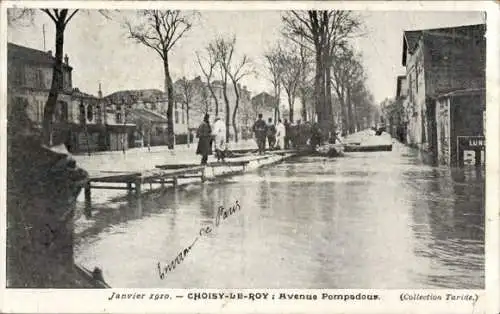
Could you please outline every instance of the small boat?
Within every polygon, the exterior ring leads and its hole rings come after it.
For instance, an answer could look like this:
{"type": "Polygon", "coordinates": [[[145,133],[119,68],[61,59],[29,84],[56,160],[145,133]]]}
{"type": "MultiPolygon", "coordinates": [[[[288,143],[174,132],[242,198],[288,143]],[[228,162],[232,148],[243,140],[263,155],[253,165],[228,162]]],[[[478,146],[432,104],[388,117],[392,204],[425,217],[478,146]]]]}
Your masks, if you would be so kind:
{"type": "Polygon", "coordinates": [[[344,145],[342,144],[325,144],[327,145],[322,145],[316,148],[316,152],[323,156],[332,157],[336,157],[343,156],[344,150],[344,145]]]}
{"type": "Polygon", "coordinates": [[[97,267],[95,267],[93,271],[91,271],[83,266],[83,265],[74,264],[75,267],[79,275],[92,286],[96,288],[111,288],[104,280],[101,269],[97,267]]]}

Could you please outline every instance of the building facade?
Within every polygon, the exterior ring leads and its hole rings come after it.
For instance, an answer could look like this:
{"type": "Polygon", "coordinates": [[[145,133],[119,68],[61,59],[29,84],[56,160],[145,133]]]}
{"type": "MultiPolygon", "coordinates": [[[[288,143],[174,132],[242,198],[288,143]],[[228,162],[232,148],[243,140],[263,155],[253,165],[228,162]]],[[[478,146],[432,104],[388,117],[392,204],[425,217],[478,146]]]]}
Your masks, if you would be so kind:
{"type": "MultiPolygon", "coordinates": [[[[165,93],[156,89],[144,89],[140,90],[127,90],[115,92],[105,97],[108,106],[118,107],[123,110],[123,119],[129,124],[136,124],[137,128],[131,138],[131,142],[135,147],[147,146],[168,145],[168,139],[167,134],[168,128],[167,111],[168,105],[168,101],[165,93]]],[[[177,144],[183,144],[182,138],[186,138],[188,130],[185,118],[185,109],[175,101],[173,111],[174,132],[177,144]]]]}
{"type": "MultiPolygon", "coordinates": [[[[18,45],[12,43],[8,43],[7,77],[8,111],[9,117],[13,107],[24,107],[25,111],[32,122],[40,127],[43,120],[44,107],[48,97],[52,82],[52,76],[55,59],[50,51],[46,52],[18,45]]],[[[54,118],[56,122],[64,122],[72,118],[70,108],[72,89],[72,68],[69,64],[69,59],[66,55],[62,66],[63,76],[63,90],[59,92],[54,118]]]]}
{"type": "Polygon", "coordinates": [[[437,99],[454,91],[481,89],[485,87],[485,65],[486,45],[485,34],[486,28],[484,24],[404,32],[402,64],[406,67],[406,78],[408,86],[407,99],[405,106],[407,125],[407,140],[409,144],[431,153],[438,159],[438,129],[442,128],[438,124],[437,99]]]}

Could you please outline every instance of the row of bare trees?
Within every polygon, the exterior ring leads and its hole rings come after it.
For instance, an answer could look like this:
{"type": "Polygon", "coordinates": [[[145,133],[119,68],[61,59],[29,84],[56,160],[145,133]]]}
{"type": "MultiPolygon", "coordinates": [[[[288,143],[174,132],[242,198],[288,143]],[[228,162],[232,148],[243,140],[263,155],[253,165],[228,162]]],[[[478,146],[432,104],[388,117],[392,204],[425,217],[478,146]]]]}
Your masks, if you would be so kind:
{"type": "Polygon", "coordinates": [[[198,113],[205,114],[211,112],[213,108],[217,117],[219,115],[220,107],[217,89],[221,89],[223,97],[222,101],[225,108],[226,137],[229,138],[231,124],[235,136],[234,140],[238,142],[238,113],[242,96],[241,93],[241,80],[254,72],[251,62],[247,55],[236,56],[236,36],[229,37],[231,38],[218,37],[211,41],[205,49],[196,53],[197,59],[200,69],[204,76],[204,80],[189,80],[184,77],[180,80],[179,101],[185,105],[188,124],[189,127],[189,110],[193,110],[198,113]],[[230,87],[235,95],[234,103],[230,104],[230,98],[228,95],[230,87]]]}
{"type": "Polygon", "coordinates": [[[351,43],[352,39],[361,35],[362,25],[360,18],[350,11],[288,11],[282,14],[284,42],[273,47],[265,56],[267,63],[267,68],[277,101],[274,117],[279,116],[279,100],[281,96],[281,89],[285,91],[288,103],[288,117],[292,123],[295,119],[295,99],[299,97],[303,108],[300,114],[302,120],[312,119],[317,121],[323,131],[328,132],[338,128],[335,117],[340,116],[342,128],[345,132],[352,133],[366,126],[365,123],[372,121],[372,114],[375,109],[372,96],[366,86],[366,75],[361,60],[361,56],[355,53],[351,43]]]}

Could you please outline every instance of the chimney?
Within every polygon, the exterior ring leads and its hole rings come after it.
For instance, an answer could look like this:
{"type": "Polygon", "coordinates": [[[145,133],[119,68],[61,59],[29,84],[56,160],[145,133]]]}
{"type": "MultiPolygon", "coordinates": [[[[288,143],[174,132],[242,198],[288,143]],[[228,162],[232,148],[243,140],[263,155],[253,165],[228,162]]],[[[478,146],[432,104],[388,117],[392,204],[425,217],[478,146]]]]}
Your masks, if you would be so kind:
{"type": "Polygon", "coordinates": [[[101,98],[102,98],[102,96],[101,83],[99,83],[98,97],[101,98]]]}
{"type": "Polygon", "coordinates": [[[67,54],[65,54],[64,61],[66,65],[69,65],[69,59],[67,54]]]}

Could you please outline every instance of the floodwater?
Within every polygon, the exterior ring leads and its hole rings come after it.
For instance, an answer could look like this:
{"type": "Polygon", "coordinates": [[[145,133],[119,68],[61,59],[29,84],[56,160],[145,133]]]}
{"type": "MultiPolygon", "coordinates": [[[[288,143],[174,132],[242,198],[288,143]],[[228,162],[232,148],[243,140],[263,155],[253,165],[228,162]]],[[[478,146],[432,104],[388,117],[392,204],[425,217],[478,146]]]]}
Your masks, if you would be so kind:
{"type": "Polygon", "coordinates": [[[345,157],[329,159],[317,157],[299,158],[217,183],[186,187],[177,191],[156,192],[145,196],[140,208],[133,203],[111,201],[100,205],[91,219],[81,218],[76,221],[77,234],[76,261],[90,268],[101,266],[106,281],[113,287],[154,288],[387,288],[452,288],[477,289],[484,288],[484,216],[485,212],[484,189],[484,169],[469,168],[463,170],[434,167],[424,164],[418,152],[396,143],[392,152],[348,153],[345,157]],[[213,231],[197,240],[179,265],[162,280],[157,267],[159,261],[163,268],[196,239],[200,228],[211,225],[213,231]],[[237,201],[241,208],[215,226],[214,222],[219,205],[228,208],[237,201]]]}

